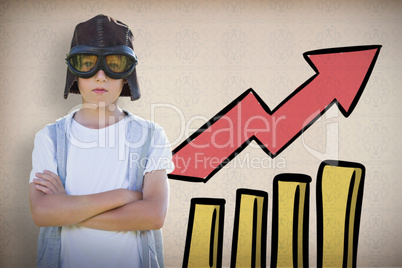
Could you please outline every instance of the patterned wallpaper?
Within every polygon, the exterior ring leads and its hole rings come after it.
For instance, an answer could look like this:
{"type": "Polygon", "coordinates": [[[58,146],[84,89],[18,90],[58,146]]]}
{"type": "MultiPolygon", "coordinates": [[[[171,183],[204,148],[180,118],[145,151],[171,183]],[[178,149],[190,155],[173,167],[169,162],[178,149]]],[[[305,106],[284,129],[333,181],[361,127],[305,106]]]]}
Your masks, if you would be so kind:
{"type": "MultiPolygon", "coordinates": [[[[273,161],[253,143],[207,183],[191,183],[171,180],[171,198],[169,214],[164,229],[166,267],[178,267],[182,264],[190,202],[193,197],[225,198],[226,202],[225,229],[223,247],[223,266],[229,266],[236,190],[241,187],[263,190],[269,193],[268,234],[267,257],[270,251],[272,179],[275,175],[286,172],[307,174],[312,177],[311,189],[315,189],[315,180],[320,162],[328,157],[336,156],[341,160],[358,162],[365,165],[367,170],[361,221],[358,255],[358,267],[402,267],[402,231],[398,228],[402,218],[401,175],[402,143],[400,138],[402,111],[399,103],[402,96],[401,90],[402,2],[397,0],[337,1],[297,0],[273,1],[208,0],[204,1],[177,0],[97,1],[5,0],[0,2],[0,197],[0,267],[35,267],[37,230],[32,221],[29,208],[28,185],[34,136],[42,127],[67,113],[82,101],[78,95],[70,95],[67,101],[63,99],[66,68],[64,61],[75,25],[100,13],[112,16],[131,26],[135,36],[135,49],[139,58],[138,75],[143,97],[134,103],[122,98],[120,102],[122,107],[145,118],[154,120],[164,127],[173,148],[243,92],[251,86],[272,109],[314,73],[302,57],[303,52],[317,49],[334,47],[379,44],[383,46],[370,80],[353,114],[347,119],[334,107],[273,161]],[[336,155],[326,153],[327,127],[336,123],[336,155]]],[[[310,199],[310,265],[316,264],[315,197],[313,190],[310,199]]]]}

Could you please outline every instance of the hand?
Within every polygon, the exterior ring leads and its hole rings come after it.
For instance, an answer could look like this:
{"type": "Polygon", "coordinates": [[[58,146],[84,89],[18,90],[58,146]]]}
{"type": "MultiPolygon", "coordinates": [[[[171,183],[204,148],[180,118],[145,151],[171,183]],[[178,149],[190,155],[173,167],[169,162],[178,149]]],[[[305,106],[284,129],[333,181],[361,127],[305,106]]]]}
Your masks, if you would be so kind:
{"type": "Polygon", "coordinates": [[[45,170],[44,173],[37,173],[35,174],[37,178],[34,179],[33,182],[35,185],[37,190],[42,192],[46,194],[66,194],[66,192],[63,186],[59,176],[51,171],[45,170]]]}

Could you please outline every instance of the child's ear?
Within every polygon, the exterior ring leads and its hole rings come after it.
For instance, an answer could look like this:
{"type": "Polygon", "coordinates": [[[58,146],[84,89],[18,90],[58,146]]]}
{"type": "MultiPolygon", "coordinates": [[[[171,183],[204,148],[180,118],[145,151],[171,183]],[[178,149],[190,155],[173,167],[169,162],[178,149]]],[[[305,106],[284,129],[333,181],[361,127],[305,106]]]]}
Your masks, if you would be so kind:
{"type": "Polygon", "coordinates": [[[125,84],[129,83],[128,82],[127,78],[124,78],[124,82],[123,80],[124,84],[125,84]]]}

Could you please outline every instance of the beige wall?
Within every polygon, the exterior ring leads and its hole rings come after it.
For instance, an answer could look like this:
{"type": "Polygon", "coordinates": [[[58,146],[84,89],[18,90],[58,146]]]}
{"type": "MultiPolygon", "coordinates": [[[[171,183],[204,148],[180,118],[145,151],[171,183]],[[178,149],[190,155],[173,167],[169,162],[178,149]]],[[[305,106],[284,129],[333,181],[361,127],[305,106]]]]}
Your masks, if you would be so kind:
{"type": "Polygon", "coordinates": [[[31,167],[31,155],[35,133],[45,125],[64,115],[81,102],[77,94],[64,101],[63,94],[66,69],[64,62],[75,24],[100,13],[108,14],[130,25],[136,37],[135,47],[139,58],[138,74],[143,96],[140,101],[130,102],[125,99],[120,102],[123,107],[143,117],[154,120],[164,127],[174,148],[187,137],[181,131],[191,133],[244,91],[251,87],[273,108],[314,73],[302,57],[302,53],[310,50],[342,46],[382,44],[383,47],[369,82],[354,112],[347,120],[332,106],[327,116],[313,126],[300,138],[291,145],[273,162],[260,150],[249,146],[240,156],[260,159],[265,165],[239,168],[233,161],[205,184],[171,181],[171,201],[169,215],[164,229],[167,267],[180,267],[182,262],[190,201],[194,197],[226,198],[226,215],[223,260],[223,266],[229,266],[236,189],[243,187],[267,191],[269,195],[268,257],[270,249],[272,179],[278,172],[304,173],[312,177],[310,205],[310,264],[316,264],[315,197],[315,180],[318,167],[322,159],[312,154],[308,147],[320,152],[325,152],[326,128],[331,123],[337,124],[339,141],[338,154],[341,160],[359,162],[366,166],[367,172],[361,222],[358,256],[358,266],[402,266],[402,232],[399,225],[402,220],[401,173],[401,109],[402,9],[402,1],[255,1],[193,1],[185,0],[163,1],[121,1],[89,0],[53,1],[48,0],[32,1],[0,1],[0,125],[0,267],[33,267],[35,260],[38,228],[32,223],[28,200],[28,178],[31,167]]]}

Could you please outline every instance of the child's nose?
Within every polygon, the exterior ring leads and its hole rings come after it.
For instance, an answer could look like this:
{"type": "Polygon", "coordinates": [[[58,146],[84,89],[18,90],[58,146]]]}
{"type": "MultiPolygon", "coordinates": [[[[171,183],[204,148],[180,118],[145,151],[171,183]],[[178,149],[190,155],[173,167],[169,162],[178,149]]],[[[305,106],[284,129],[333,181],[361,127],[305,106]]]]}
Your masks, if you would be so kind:
{"type": "Polygon", "coordinates": [[[103,70],[99,70],[95,75],[95,77],[96,81],[100,81],[105,82],[107,79],[107,77],[104,71],[103,70]]]}

